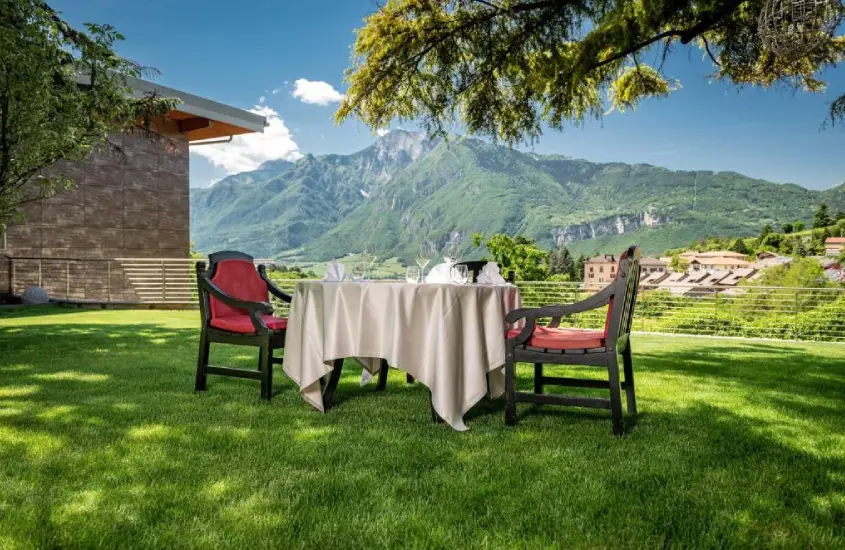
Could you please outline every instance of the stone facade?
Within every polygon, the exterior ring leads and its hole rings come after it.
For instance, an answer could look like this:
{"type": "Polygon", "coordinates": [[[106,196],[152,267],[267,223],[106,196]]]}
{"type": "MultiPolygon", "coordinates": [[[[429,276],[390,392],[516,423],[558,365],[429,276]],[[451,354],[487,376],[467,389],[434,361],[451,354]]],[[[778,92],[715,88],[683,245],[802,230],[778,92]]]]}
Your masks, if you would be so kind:
{"type": "Polygon", "coordinates": [[[189,166],[187,141],[175,137],[164,142],[153,142],[139,135],[130,134],[113,137],[123,148],[125,155],[98,152],[82,163],[61,162],[50,170],[65,174],[75,180],[75,189],[52,198],[25,205],[26,222],[6,228],[5,250],[0,250],[0,293],[8,290],[10,274],[9,258],[33,258],[42,260],[15,260],[15,294],[26,286],[36,286],[39,280],[52,296],[99,300],[107,299],[106,288],[111,286],[110,298],[132,300],[133,293],[120,291],[126,286],[119,267],[105,260],[120,258],[187,258],[189,254],[189,166]]]}

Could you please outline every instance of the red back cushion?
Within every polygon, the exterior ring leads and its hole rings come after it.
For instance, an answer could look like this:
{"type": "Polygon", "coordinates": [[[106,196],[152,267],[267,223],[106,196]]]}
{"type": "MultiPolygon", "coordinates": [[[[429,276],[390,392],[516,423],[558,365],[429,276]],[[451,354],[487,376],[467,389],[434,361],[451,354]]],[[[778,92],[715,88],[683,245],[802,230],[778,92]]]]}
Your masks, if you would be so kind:
{"type": "MultiPolygon", "coordinates": [[[[269,298],[267,285],[261,278],[252,262],[241,260],[230,259],[217,262],[215,274],[211,280],[215,285],[228,295],[241,300],[256,302],[267,302],[269,298]]],[[[248,310],[230,306],[216,299],[211,295],[210,300],[210,307],[211,317],[215,318],[227,316],[248,314],[248,310]]]]}
{"type": "MultiPolygon", "coordinates": [[[[604,329],[604,335],[606,339],[609,331],[611,319],[614,300],[614,297],[611,297],[608,304],[608,308],[606,317],[606,321],[604,329]]],[[[627,258],[628,251],[627,250],[620,255],[616,269],[616,273],[614,279],[614,283],[618,280],[620,273],[620,269],[622,261],[627,258]]]]}

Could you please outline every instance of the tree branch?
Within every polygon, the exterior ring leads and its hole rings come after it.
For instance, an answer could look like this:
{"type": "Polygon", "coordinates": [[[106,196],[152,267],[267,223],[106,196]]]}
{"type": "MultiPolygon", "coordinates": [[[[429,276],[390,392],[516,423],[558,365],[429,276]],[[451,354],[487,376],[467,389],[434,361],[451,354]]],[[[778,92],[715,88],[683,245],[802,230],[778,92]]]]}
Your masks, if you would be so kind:
{"type": "Polygon", "coordinates": [[[710,48],[709,42],[704,34],[702,33],[701,38],[704,44],[706,52],[711,59],[713,63],[720,67],[721,67],[721,63],[715,57],[710,48]]]}

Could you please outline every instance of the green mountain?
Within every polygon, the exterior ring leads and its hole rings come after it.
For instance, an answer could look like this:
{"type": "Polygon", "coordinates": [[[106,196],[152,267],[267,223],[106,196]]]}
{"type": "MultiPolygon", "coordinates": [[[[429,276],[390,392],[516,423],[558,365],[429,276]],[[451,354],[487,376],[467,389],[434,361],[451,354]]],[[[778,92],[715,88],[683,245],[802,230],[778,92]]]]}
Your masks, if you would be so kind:
{"type": "Polygon", "coordinates": [[[417,133],[394,130],[364,150],[350,155],[307,156],[294,163],[273,161],[252,172],[231,176],[206,189],[191,189],[191,233],[199,251],[233,248],[259,255],[317,262],[367,248],[377,250],[381,256],[413,257],[419,243],[428,240],[440,245],[450,239],[462,240],[467,257],[481,252],[471,250],[471,232],[520,234],[534,238],[545,248],[565,244],[578,254],[620,249],[635,241],[649,254],[684,245],[707,235],[756,235],[764,224],[810,219],[817,204],[826,200],[833,211],[845,208],[845,184],[826,191],[812,191],[793,184],[776,184],[730,172],[674,171],[648,165],[602,164],[562,157],[530,154],[472,139],[454,138],[447,141],[431,141],[417,133]]]}

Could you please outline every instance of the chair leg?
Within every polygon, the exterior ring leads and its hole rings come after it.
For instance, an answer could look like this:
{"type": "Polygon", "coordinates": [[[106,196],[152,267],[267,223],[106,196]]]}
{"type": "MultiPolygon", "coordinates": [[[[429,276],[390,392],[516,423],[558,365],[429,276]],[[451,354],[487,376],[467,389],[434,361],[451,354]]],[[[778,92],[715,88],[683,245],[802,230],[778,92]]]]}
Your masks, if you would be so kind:
{"type": "Polygon", "coordinates": [[[543,394],[544,386],[542,382],[543,372],[543,363],[534,363],[534,390],[535,394],[543,394]]]}
{"type": "Polygon", "coordinates": [[[407,384],[411,384],[415,383],[415,378],[409,374],[406,374],[406,382],[407,384]]]}
{"type": "Polygon", "coordinates": [[[389,368],[387,360],[382,359],[380,364],[380,368],[378,376],[378,381],[376,391],[384,391],[386,387],[387,381],[388,372],[389,368]]]}
{"type": "Polygon", "coordinates": [[[205,330],[201,330],[199,345],[197,371],[195,385],[195,392],[206,391],[207,371],[210,348],[210,344],[205,330]]]}
{"type": "Polygon", "coordinates": [[[336,359],[333,364],[333,369],[329,376],[329,380],[323,390],[323,402],[325,411],[329,410],[334,404],[334,395],[338,382],[340,378],[344,361],[343,359],[336,359]]]}
{"type": "Polygon", "coordinates": [[[619,372],[617,358],[615,351],[607,353],[607,365],[610,388],[611,416],[612,416],[613,430],[614,435],[620,436],[623,432],[622,423],[622,415],[621,392],[619,372]]]}
{"type": "Polygon", "coordinates": [[[505,368],[505,423],[510,426],[516,425],[517,421],[515,395],[515,363],[512,349],[508,349],[506,357],[505,368]]]}
{"type": "Polygon", "coordinates": [[[272,397],[272,355],[273,351],[268,340],[261,345],[260,348],[259,369],[262,373],[261,384],[261,398],[270,401],[272,397]]]}
{"type": "Polygon", "coordinates": [[[627,409],[630,414],[636,415],[637,413],[634,378],[630,343],[622,355],[623,359],[624,371],[625,387],[627,399],[627,409]]]}

